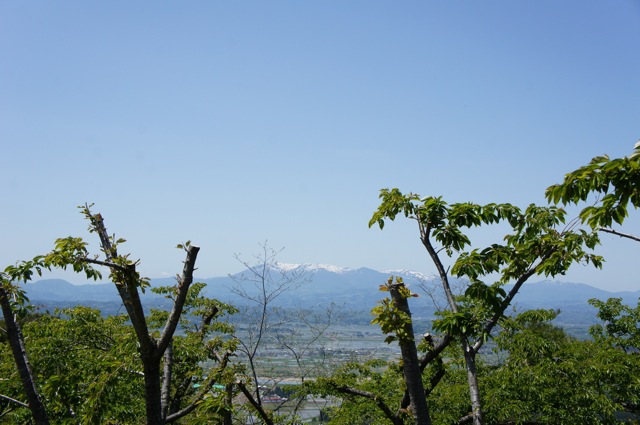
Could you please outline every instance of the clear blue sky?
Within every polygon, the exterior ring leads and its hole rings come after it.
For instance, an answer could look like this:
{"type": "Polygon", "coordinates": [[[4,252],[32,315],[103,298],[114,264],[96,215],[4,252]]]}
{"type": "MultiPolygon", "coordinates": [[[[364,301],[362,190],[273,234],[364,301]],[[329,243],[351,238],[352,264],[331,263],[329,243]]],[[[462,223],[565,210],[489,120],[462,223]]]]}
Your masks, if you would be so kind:
{"type": "MultiPolygon", "coordinates": [[[[429,195],[443,195],[448,201],[511,202],[520,205],[543,201],[544,189],[596,155],[627,156],[640,136],[640,1],[630,0],[610,2],[581,0],[451,2],[433,1],[193,1],[177,2],[0,1],[0,194],[2,198],[0,258],[5,265],[47,251],[58,236],[81,235],[94,242],[75,206],[91,201],[105,217],[108,230],[128,239],[125,248],[142,261],[140,271],[153,278],[180,272],[182,255],[174,246],[187,238],[202,247],[198,264],[200,277],[222,276],[242,269],[232,254],[252,255],[266,239],[273,247],[286,247],[279,261],[319,263],[381,270],[402,268],[433,272],[412,222],[398,222],[381,230],[366,228],[383,186],[429,195]]],[[[640,244],[605,236],[602,251],[609,261],[601,273],[580,266],[561,279],[617,290],[640,290],[637,263],[640,244]]],[[[640,233],[640,212],[636,211],[625,230],[640,233]]],[[[501,239],[501,232],[481,236],[479,244],[501,239]]]]}

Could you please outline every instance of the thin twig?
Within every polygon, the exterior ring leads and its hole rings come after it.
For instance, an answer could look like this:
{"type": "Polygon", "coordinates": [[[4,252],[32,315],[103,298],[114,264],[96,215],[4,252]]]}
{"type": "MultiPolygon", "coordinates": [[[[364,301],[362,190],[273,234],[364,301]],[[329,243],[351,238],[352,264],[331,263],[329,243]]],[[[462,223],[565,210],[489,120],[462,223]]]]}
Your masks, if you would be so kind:
{"type": "Polygon", "coordinates": [[[22,402],[12,398],[5,395],[0,394],[0,398],[4,399],[17,404],[21,406],[22,407],[29,408],[28,404],[22,402]]]}
{"type": "Polygon", "coordinates": [[[624,233],[608,228],[600,228],[597,230],[604,232],[612,234],[617,236],[634,240],[640,242],[640,237],[635,236],[630,234],[624,233]]]}

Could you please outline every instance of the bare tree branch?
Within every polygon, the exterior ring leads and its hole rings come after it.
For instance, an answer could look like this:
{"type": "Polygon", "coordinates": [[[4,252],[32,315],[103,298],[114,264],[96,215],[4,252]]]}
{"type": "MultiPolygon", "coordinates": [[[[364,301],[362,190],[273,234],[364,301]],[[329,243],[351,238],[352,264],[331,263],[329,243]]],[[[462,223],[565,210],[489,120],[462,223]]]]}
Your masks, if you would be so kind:
{"type": "MultiPolygon", "coordinates": [[[[534,265],[518,279],[501,304],[500,308],[496,311],[490,320],[486,324],[483,330],[484,334],[489,334],[497,324],[501,317],[503,317],[506,310],[511,304],[512,301],[524,283],[532,276],[539,272],[539,268],[556,250],[556,248],[552,248],[540,258],[538,264],[534,265]]],[[[479,338],[474,344],[472,348],[475,353],[481,348],[484,342],[483,338],[479,338]]]]}
{"type": "Polygon", "coordinates": [[[638,237],[634,235],[621,232],[608,228],[600,228],[597,230],[608,233],[625,238],[626,238],[640,242],[640,237],[638,237]]]}
{"type": "Polygon", "coordinates": [[[229,289],[237,295],[250,302],[250,306],[241,312],[246,326],[246,336],[238,337],[241,352],[247,356],[248,366],[248,372],[253,381],[255,394],[254,400],[258,405],[262,405],[261,389],[258,380],[257,359],[260,347],[263,345],[268,333],[285,322],[281,320],[273,320],[274,311],[273,304],[276,299],[286,291],[295,288],[309,281],[306,271],[290,271],[277,266],[276,256],[283,250],[275,250],[269,247],[266,241],[260,245],[262,252],[254,257],[258,264],[252,264],[242,259],[238,253],[235,257],[246,269],[242,274],[234,276],[229,276],[236,284],[229,289]]]}
{"type": "Polygon", "coordinates": [[[372,400],[390,421],[395,425],[403,425],[404,421],[390,409],[382,399],[382,398],[375,394],[365,391],[345,386],[340,386],[333,383],[329,384],[337,391],[341,393],[346,394],[362,397],[372,400]]]}
{"type": "Polygon", "coordinates": [[[158,343],[158,353],[162,355],[173,337],[183,311],[184,305],[188,292],[189,288],[193,281],[193,272],[195,268],[195,262],[200,248],[196,246],[190,245],[187,249],[187,254],[182,275],[178,282],[177,295],[167,321],[163,332],[158,343]]]}
{"type": "Polygon", "coordinates": [[[0,394],[0,398],[4,399],[13,403],[17,404],[22,407],[29,408],[29,405],[5,395],[0,394]]]}
{"type": "Polygon", "coordinates": [[[243,393],[249,402],[254,408],[266,425],[274,425],[273,419],[271,417],[265,410],[262,405],[257,402],[253,395],[249,390],[244,382],[240,381],[237,384],[242,393],[243,393]]]}
{"type": "Polygon", "coordinates": [[[451,309],[455,313],[459,312],[448,278],[448,272],[442,263],[438,254],[431,243],[430,236],[430,230],[429,225],[425,226],[418,220],[421,240],[437,269],[445,295],[451,309]]]}
{"type": "Polygon", "coordinates": [[[119,270],[123,272],[127,272],[128,268],[118,264],[112,262],[99,260],[94,258],[88,258],[86,257],[81,259],[81,261],[88,263],[105,266],[110,268],[119,270]]]}
{"type": "MultiPolygon", "coordinates": [[[[122,266],[117,267],[114,269],[122,273],[123,281],[114,281],[115,285],[132,322],[135,331],[143,351],[151,352],[155,346],[150,338],[144,313],[137,290],[137,274],[135,271],[135,264],[131,264],[123,273],[122,266]]],[[[113,263],[118,256],[116,247],[114,247],[108,234],[102,217],[99,213],[95,214],[90,213],[87,207],[88,216],[94,229],[100,238],[102,249],[106,256],[109,263],[113,263]]]]}

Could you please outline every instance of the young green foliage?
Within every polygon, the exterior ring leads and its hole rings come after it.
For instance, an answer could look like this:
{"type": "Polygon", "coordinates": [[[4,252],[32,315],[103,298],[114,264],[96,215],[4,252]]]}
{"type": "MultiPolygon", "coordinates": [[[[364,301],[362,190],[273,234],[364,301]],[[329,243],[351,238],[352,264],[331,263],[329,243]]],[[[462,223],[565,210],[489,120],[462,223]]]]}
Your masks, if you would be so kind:
{"type": "Polygon", "coordinates": [[[640,368],[640,357],[626,354],[621,350],[595,341],[580,341],[569,336],[564,331],[550,323],[560,312],[552,310],[532,310],[505,319],[502,324],[502,330],[496,338],[496,351],[502,360],[496,365],[488,369],[487,374],[483,379],[486,396],[487,420],[492,423],[512,423],[516,424],[539,423],[568,424],[585,423],[612,424],[625,422],[623,413],[637,414],[640,384],[637,378],[640,368]]]}
{"type": "MultiPolygon", "coordinates": [[[[234,339],[222,335],[231,328],[215,319],[223,314],[234,310],[230,307],[200,295],[203,285],[193,285],[193,273],[199,248],[187,242],[178,246],[186,252],[183,271],[173,288],[158,290],[169,295],[173,302],[170,312],[153,312],[150,317],[146,317],[139,292],[149,285],[149,280],[141,276],[136,267],[139,262],[130,260],[128,254],[118,254],[118,247],[126,240],[107,233],[102,216],[91,211],[88,204],[79,208],[90,224],[89,231],[99,236],[102,255],[91,256],[86,242],[76,237],[58,238],[53,250],[49,253],[7,268],[3,274],[0,294],[5,316],[13,317],[18,305],[27,301],[17,282],[27,282],[36,273],[41,274],[44,269],[71,267],[76,272],[84,272],[88,278],[98,279],[101,275],[93,266],[107,267],[126,311],[130,325],[126,330],[136,338],[128,353],[137,363],[137,368],[127,366],[126,370],[138,370],[133,374],[144,381],[139,387],[144,388],[144,418],[149,425],[172,423],[196,410],[199,405],[208,403],[212,386],[216,381],[233,384],[237,370],[228,363],[236,348],[234,339]],[[192,318],[186,316],[190,313],[202,315],[202,323],[194,330],[189,328],[192,318]],[[205,360],[214,364],[205,380],[201,365],[205,360]],[[192,388],[194,376],[202,377],[202,384],[197,391],[192,388]],[[175,334],[179,326],[184,327],[184,336],[175,334]],[[10,295],[15,305],[9,304],[10,295]]],[[[71,418],[76,418],[86,405],[93,412],[100,412],[105,392],[114,387],[113,380],[119,381],[117,372],[122,370],[116,358],[104,364],[102,375],[94,375],[89,388],[94,392],[87,392],[81,387],[74,389],[67,379],[77,375],[70,373],[46,373],[46,385],[39,388],[46,394],[54,394],[64,400],[59,409],[54,402],[48,408],[57,418],[66,408],[71,418]],[[83,408],[75,404],[79,399],[83,408]]],[[[12,348],[30,405],[39,404],[36,379],[30,373],[24,347],[24,341],[17,327],[13,326],[12,348]]],[[[43,409],[31,409],[37,423],[48,423],[43,409]],[[43,412],[41,421],[36,416],[37,411],[43,412]]],[[[224,403],[230,407],[230,398],[225,396],[224,403]]],[[[90,417],[87,422],[104,422],[90,417]]],[[[88,324],[90,316],[85,315],[83,320],[88,324]]],[[[91,368],[78,366],[86,372],[91,368]]]]}
{"type": "MultiPolygon", "coordinates": [[[[448,308],[437,312],[438,317],[432,327],[446,336],[443,340],[458,340],[465,358],[472,408],[471,418],[475,425],[482,423],[482,419],[476,359],[477,352],[487,340],[521,287],[533,275],[553,276],[564,273],[574,263],[591,263],[597,267],[601,266],[602,258],[590,252],[599,242],[597,233],[574,229],[572,225],[565,225],[565,211],[560,208],[530,205],[524,210],[507,203],[501,204],[447,203],[440,197],[424,197],[411,193],[405,195],[397,189],[382,189],[380,195],[381,203],[369,222],[370,227],[376,224],[383,229],[386,220],[394,220],[400,214],[417,222],[420,238],[438,272],[448,308]],[[473,245],[468,232],[473,227],[500,224],[511,228],[501,243],[495,243],[485,248],[467,249],[473,245]],[[454,294],[449,282],[450,274],[470,283],[462,295],[454,294]],[[514,283],[508,294],[502,287],[508,283],[514,283]],[[490,286],[483,281],[489,277],[495,280],[490,286]],[[443,252],[452,264],[446,268],[443,252]]],[[[384,302],[375,312],[386,321],[389,330],[391,324],[407,320],[395,312],[392,305],[384,302]]]]}
{"type": "Polygon", "coordinates": [[[594,157],[589,163],[566,175],[562,183],[549,187],[546,192],[546,196],[549,201],[558,204],[577,204],[581,202],[586,202],[592,194],[597,196],[595,204],[583,208],[580,214],[580,219],[594,229],[610,227],[613,223],[622,224],[628,215],[629,204],[635,208],[640,207],[640,141],[634,147],[632,154],[627,157],[611,159],[606,155],[594,157]]]}
{"type": "MultiPolygon", "coordinates": [[[[380,304],[372,309],[371,314],[375,317],[370,323],[379,325],[383,333],[388,335],[385,339],[385,343],[389,344],[394,341],[399,340],[403,342],[413,342],[413,335],[407,331],[412,325],[411,317],[407,312],[402,310],[392,298],[386,298],[379,301],[380,304]]],[[[400,296],[405,299],[418,296],[414,294],[403,284],[403,279],[399,277],[394,278],[390,277],[386,285],[381,285],[380,290],[384,292],[388,292],[391,285],[396,285],[399,289],[400,296]]]]}
{"type": "Polygon", "coordinates": [[[591,336],[597,341],[603,342],[628,352],[637,354],[640,350],[640,300],[635,308],[622,304],[622,299],[618,298],[610,298],[605,302],[595,299],[590,299],[588,303],[598,309],[597,317],[604,323],[595,325],[590,330],[591,336]]]}

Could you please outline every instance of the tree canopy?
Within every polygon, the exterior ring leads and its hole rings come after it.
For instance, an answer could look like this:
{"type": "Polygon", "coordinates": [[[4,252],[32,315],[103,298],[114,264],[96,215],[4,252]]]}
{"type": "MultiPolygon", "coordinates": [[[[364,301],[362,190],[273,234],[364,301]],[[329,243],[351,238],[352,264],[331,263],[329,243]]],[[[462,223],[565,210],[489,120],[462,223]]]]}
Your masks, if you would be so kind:
{"type": "Polygon", "coordinates": [[[634,146],[634,150],[628,157],[616,158],[612,159],[606,155],[594,157],[589,163],[566,175],[562,183],[549,187],[546,192],[547,199],[552,203],[573,204],[578,204],[592,199],[592,204],[584,207],[580,213],[580,219],[594,229],[606,231],[628,238],[640,241],[637,236],[626,234],[610,229],[613,223],[622,224],[629,214],[629,206],[636,208],[640,207],[640,141],[634,146]]]}

